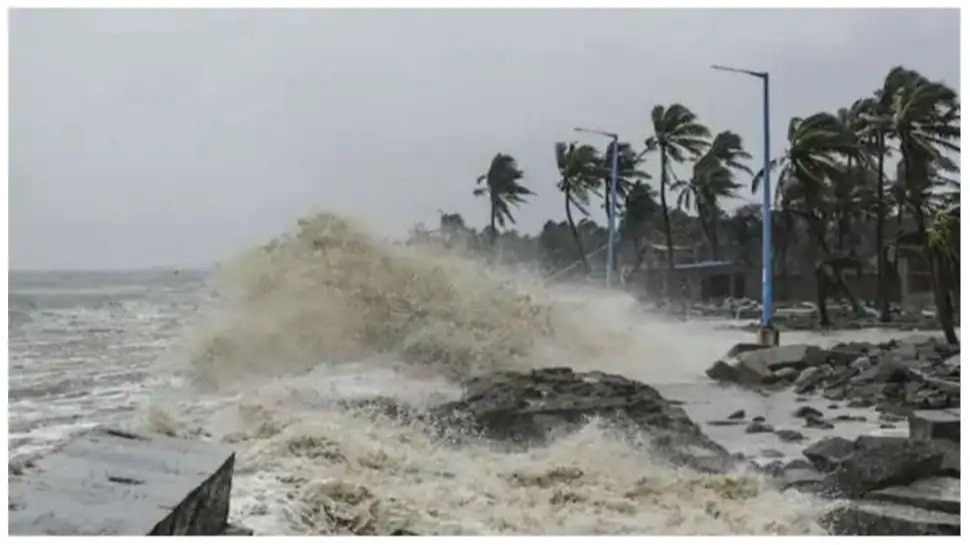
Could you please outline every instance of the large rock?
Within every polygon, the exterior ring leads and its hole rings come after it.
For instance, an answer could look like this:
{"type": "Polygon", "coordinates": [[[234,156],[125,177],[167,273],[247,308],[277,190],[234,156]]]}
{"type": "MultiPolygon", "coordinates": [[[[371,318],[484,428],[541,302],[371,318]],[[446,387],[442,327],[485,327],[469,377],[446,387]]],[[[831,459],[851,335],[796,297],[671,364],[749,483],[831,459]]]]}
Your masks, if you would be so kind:
{"type": "Polygon", "coordinates": [[[736,357],[742,365],[757,365],[766,367],[771,371],[787,368],[793,368],[797,370],[801,370],[807,367],[821,365],[826,361],[826,352],[816,346],[797,344],[750,351],[740,354],[736,357]]]}
{"type": "Polygon", "coordinates": [[[943,458],[943,452],[931,442],[917,441],[899,437],[861,436],[854,443],[852,453],[836,467],[830,481],[838,492],[849,497],[858,498],[875,489],[900,485],[907,485],[919,479],[940,474],[943,458]]]}
{"type": "Polygon", "coordinates": [[[842,535],[960,535],[960,516],[940,511],[934,511],[882,501],[862,500],[837,505],[822,516],[821,523],[833,534],[842,535]]]}
{"type": "Polygon", "coordinates": [[[909,418],[910,438],[920,440],[944,439],[959,442],[960,438],[960,416],[958,410],[915,410],[909,418]]]}
{"type": "Polygon", "coordinates": [[[825,472],[834,470],[851,457],[855,451],[855,446],[853,442],[847,439],[840,437],[832,437],[830,438],[822,439],[803,450],[803,455],[818,469],[825,472]]]}
{"type": "Polygon", "coordinates": [[[771,384],[783,380],[792,380],[799,376],[800,371],[810,366],[817,366],[825,362],[826,352],[817,347],[808,345],[791,345],[779,347],[766,347],[756,344],[737,344],[723,358],[715,362],[706,372],[709,377],[715,380],[751,385],[771,384]]]}
{"type": "Polygon", "coordinates": [[[873,344],[861,342],[850,342],[848,343],[841,343],[837,344],[828,350],[828,357],[832,364],[838,366],[848,366],[859,358],[876,351],[877,347],[873,344]]]}
{"type": "Polygon", "coordinates": [[[476,378],[465,384],[465,394],[461,400],[442,405],[430,411],[440,425],[454,426],[481,434],[485,437],[524,446],[543,444],[556,437],[577,430],[595,416],[614,424],[617,428],[647,438],[651,447],[672,462],[708,471],[723,471],[735,465],[728,452],[706,436],[681,408],[668,402],[652,387],[620,376],[597,372],[577,373],[567,368],[547,368],[526,373],[512,372],[499,372],[476,378]]]}
{"type": "Polygon", "coordinates": [[[153,435],[137,435],[115,430],[93,430],[74,439],[59,449],[35,462],[23,475],[10,483],[9,508],[9,533],[15,535],[219,535],[227,524],[234,455],[232,450],[221,445],[153,435]]]}

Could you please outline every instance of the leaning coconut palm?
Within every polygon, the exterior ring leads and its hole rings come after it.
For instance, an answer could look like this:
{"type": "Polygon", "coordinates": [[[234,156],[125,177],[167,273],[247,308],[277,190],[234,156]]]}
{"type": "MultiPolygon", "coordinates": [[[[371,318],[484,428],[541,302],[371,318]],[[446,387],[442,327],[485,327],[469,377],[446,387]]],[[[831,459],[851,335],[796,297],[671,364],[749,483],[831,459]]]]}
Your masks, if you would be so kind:
{"type": "Polygon", "coordinates": [[[737,208],[733,214],[726,220],[729,245],[734,246],[743,263],[750,267],[754,265],[751,253],[752,244],[758,239],[761,233],[761,206],[757,204],[748,204],[737,208]]]}
{"type": "Polygon", "coordinates": [[[714,259],[720,259],[720,249],[717,230],[719,218],[722,214],[720,199],[734,197],[741,185],[735,182],[733,170],[741,171],[751,175],[752,171],[740,161],[751,157],[743,148],[741,137],[731,131],[725,131],[716,135],[709,148],[694,165],[692,176],[688,181],[677,180],[670,186],[672,190],[679,191],[677,199],[678,207],[689,209],[692,202],[698,213],[698,218],[711,246],[714,259]]]}
{"type": "MultiPolygon", "coordinates": [[[[861,307],[842,279],[840,271],[850,265],[845,258],[833,255],[826,239],[827,227],[832,216],[831,180],[842,174],[843,170],[838,157],[858,156],[858,149],[855,137],[847,132],[836,116],[823,112],[804,118],[792,118],[788,132],[788,148],[783,156],[770,162],[770,167],[777,169],[776,199],[794,214],[804,220],[824,257],[816,266],[816,275],[818,286],[820,323],[824,326],[831,325],[825,306],[825,284],[829,281],[834,282],[848,298],[855,312],[861,314],[861,307]]],[[[753,177],[752,192],[757,191],[764,176],[763,169],[753,177]]]]}
{"type": "Polygon", "coordinates": [[[626,196],[626,201],[619,227],[620,233],[624,241],[628,241],[632,246],[636,256],[635,262],[630,274],[637,272],[641,267],[655,230],[660,208],[655,199],[656,193],[649,185],[636,181],[626,196]]]}
{"type": "Polygon", "coordinates": [[[493,247],[497,236],[496,223],[503,228],[507,222],[514,224],[515,220],[511,212],[510,206],[517,206],[525,201],[525,197],[534,193],[517,182],[523,177],[523,172],[519,169],[515,159],[510,155],[499,153],[493,159],[486,174],[479,176],[476,183],[480,185],[484,182],[484,186],[474,189],[474,195],[479,196],[488,195],[490,202],[490,216],[489,233],[490,243],[493,247]]]}
{"type": "Polygon", "coordinates": [[[933,82],[914,72],[908,72],[894,95],[892,132],[899,142],[902,161],[900,197],[905,209],[914,218],[918,239],[924,246],[930,267],[931,286],[937,295],[938,314],[943,321],[947,310],[939,305],[949,305],[949,297],[941,295],[947,293],[948,285],[939,285],[940,280],[950,282],[949,275],[940,273],[947,265],[935,256],[930,244],[928,219],[935,215],[934,204],[939,189],[952,183],[942,173],[958,171],[958,167],[946,152],[956,153],[960,152],[960,106],[956,91],[941,83],[933,82]]]}
{"type": "Polygon", "coordinates": [[[566,144],[558,141],[555,146],[556,161],[560,177],[557,187],[564,195],[566,216],[576,246],[586,272],[589,273],[590,269],[583,245],[572,214],[573,205],[585,216],[589,215],[588,209],[590,198],[590,191],[595,189],[597,170],[602,161],[594,146],[584,145],[579,146],[575,143],[566,144]]]}
{"type": "MultiPolygon", "coordinates": [[[[638,181],[650,179],[650,175],[640,170],[639,166],[642,162],[642,154],[637,154],[629,143],[619,142],[617,147],[619,151],[618,162],[617,195],[618,199],[617,210],[621,209],[628,193],[638,181]]],[[[610,205],[612,177],[613,145],[611,142],[607,147],[602,157],[594,171],[594,177],[599,181],[592,185],[591,191],[598,196],[600,186],[604,191],[604,205],[608,220],[612,209],[610,205]]]]}
{"type": "Polygon", "coordinates": [[[709,130],[697,121],[696,115],[682,104],[672,104],[669,108],[659,105],[655,106],[651,113],[654,135],[646,139],[644,154],[655,150],[659,152],[661,164],[661,182],[659,191],[664,221],[664,227],[667,250],[667,263],[670,271],[674,270],[674,254],[669,211],[666,196],[671,176],[671,162],[682,163],[687,160],[699,157],[709,146],[709,130]]]}
{"type": "Polygon", "coordinates": [[[936,214],[934,220],[927,233],[927,246],[929,258],[936,275],[936,288],[934,292],[938,318],[947,341],[953,344],[959,344],[954,325],[954,307],[951,297],[951,286],[959,299],[959,280],[957,272],[959,271],[959,255],[960,207],[958,203],[941,209],[936,214]]]}
{"type": "Polygon", "coordinates": [[[959,283],[955,273],[959,270],[959,229],[960,225],[959,204],[934,207],[933,220],[925,232],[918,230],[906,232],[896,238],[896,243],[924,249],[919,255],[929,267],[937,316],[947,341],[954,344],[958,344],[954,326],[954,308],[951,296],[951,291],[959,293],[959,283]]]}

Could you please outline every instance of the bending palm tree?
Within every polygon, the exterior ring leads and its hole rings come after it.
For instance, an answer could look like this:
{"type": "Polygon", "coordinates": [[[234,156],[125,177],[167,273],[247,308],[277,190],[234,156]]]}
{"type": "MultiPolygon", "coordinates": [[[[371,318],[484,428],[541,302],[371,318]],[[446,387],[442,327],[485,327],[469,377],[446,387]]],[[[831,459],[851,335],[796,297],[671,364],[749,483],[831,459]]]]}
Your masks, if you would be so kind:
{"type": "MultiPolygon", "coordinates": [[[[804,119],[794,117],[789,125],[788,136],[789,146],[782,158],[771,161],[771,166],[778,166],[778,182],[776,198],[785,204],[786,208],[806,221],[817,244],[825,257],[816,267],[818,287],[819,318],[822,326],[830,324],[825,303],[825,285],[829,279],[837,284],[849,299],[856,313],[861,313],[861,308],[841,278],[838,270],[847,266],[844,259],[835,259],[832,255],[826,240],[826,228],[831,212],[831,187],[829,183],[843,172],[838,156],[858,156],[858,150],[854,136],[848,133],[836,117],[827,113],[819,113],[804,119]]],[[[752,190],[756,193],[764,174],[761,170],[752,180],[752,190]]]]}
{"type": "Polygon", "coordinates": [[[661,105],[655,106],[651,113],[654,135],[646,140],[644,153],[655,150],[659,150],[661,163],[661,178],[660,195],[667,249],[668,268],[672,272],[675,264],[669,213],[666,197],[671,169],[670,162],[683,163],[686,159],[698,157],[708,146],[709,130],[696,121],[696,115],[682,105],[674,104],[667,108],[661,105]]]}
{"type": "MultiPolygon", "coordinates": [[[[948,179],[937,174],[941,171],[957,171],[957,166],[945,155],[944,151],[959,152],[960,126],[959,100],[954,90],[943,84],[932,82],[917,73],[901,69],[899,77],[901,81],[893,97],[893,117],[892,130],[899,143],[902,159],[902,201],[915,220],[918,239],[923,244],[930,267],[930,278],[938,314],[942,318],[950,305],[947,285],[940,284],[949,281],[949,275],[943,274],[946,263],[935,257],[928,233],[927,216],[934,215],[935,188],[948,184],[948,179]]],[[[951,343],[955,341],[951,325],[942,324],[951,343]]]]}
{"type": "Polygon", "coordinates": [[[577,146],[574,142],[567,146],[563,141],[555,144],[556,161],[560,177],[557,188],[564,193],[566,215],[569,226],[585,270],[589,274],[589,266],[579,233],[573,218],[571,207],[575,206],[584,216],[588,216],[589,196],[591,190],[596,182],[597,168],[601,160],[595,148],[588,145],[577,146]]]}
{"type": "Polygon", "coordinates": [[[517,206],[525,201],[525,196],[535,194],[517,182],[523,177],[523,172],[519,169],[515,159],[509,155],[499,153],[492,159],[488,172],[477,179],[477,184],[485,183],[485,187],[479,187],[474,190],[474,195],[479,196],[488,195],[490,202],[490,243],[494,245],[497,233],[496,223],[504,228],[507,222],[514,224],[515,220],[511,212],[510,205],[517,206]]]}
{"type": "Polygon", "coordinates": [[[638,181],[632,186],[626,198],[626,203],[620,223],[619,230],[624,240],[631,242],[637,258],[630,274],[637,272],[642,265],[646,252],[649,248],[649,241],[653,233],[656,222],[656,218],[659,207],[655,199],[655,191],[649,186],[638,181]]]}
{"type": "Polygon", "coordinates": [[[729,131],[723,131],[716,136],[707,152],[695,163],[691,179],[685,182],[679,180],[670,185],[672,190],[681,189],[678,198],[678,207],[690,208],[692,199],[697,211],[701,225],[711,245],[714,258],[720,260],[720,251],[717,233],[718,219],[722,215],[718,200],[736,196],[736,190],[742,186],[735,182],[733,170],[737,170],[752,174],[751,170],[739,161],[752,157],[743,148],[740,136],[729,131]]]}

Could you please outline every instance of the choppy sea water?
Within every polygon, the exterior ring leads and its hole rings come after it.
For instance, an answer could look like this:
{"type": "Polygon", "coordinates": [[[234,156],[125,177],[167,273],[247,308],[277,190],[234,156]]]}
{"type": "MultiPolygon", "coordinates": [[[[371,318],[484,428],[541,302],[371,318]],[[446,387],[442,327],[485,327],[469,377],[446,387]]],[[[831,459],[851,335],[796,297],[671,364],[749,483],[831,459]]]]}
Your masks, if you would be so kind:
{"type": "MultiPolygon", "coordinates": [[[[312,291],[322,287],[292,273],[301,267],[280,258],[272,263],[273,272],[285,262],[286,276],[261,275],[244,290],[223,290],[217,298],[208,273],[163,271],[110,273],[11,273],[9,289],[9,444],[11,457],[43,453],[91,427],[108,424],[232,444],[238,452],[230,517],[264,534],[386,533],[399,528],[426,534],[817,534],[818,501],[794,491],[779,492],[754,473],[713,478],[670,466],[614,436],[595,421],[581,432],[544,448],[513,453],[485,444],[455,444],[432,437],[420,425],[341,405],[339,401],[385,396],[419,407],[459,396],[462,372],[408,363],[414,350],[432,351],[457,366],[473,350],[476,362],[508,357],[520,339],[493,322],[522,319],[514,330],[541,322],[543,332],[570,350],[537,349],[517,366],[564,365],[619,373],[657,386],[668,397],[681,400],[698,423],[721,418],[738,408],[768,416],[770,423],[785,424],[794,401],[788,397],[766,398],[748,391],[714,386],[702,371],[738,339],[739,332],[720,329],[717,322],[678,322],[632,313],[630,299],[573,289],[554,295],[553,315],[536,322],[500,290],[491,288],[466,305],[467,294],[458,291],[439,301],[441,286],[427,293],[395,276],[368,275],[376,291],[329,276],[323,288],[375,305],[360,314],[383,325],[377,335],[341,300],[312,291]],[[360,349],[414,325],[409,313],[419,313],[433,326],[405,332],[401,346],[389,344],[370,352],[360,349]],[[597,325],[588,339],[569,329],[562,312],[597,325]],[[479,335],[466,338],[445,326],[457,324],[479,335]],[[278,290],[300,286],[296,300],[278,290]],[[403,309],[395,293],[418,307],[403,309]],[[342,355],[308,361],[310,355],[342,355]],[[560,331],[572,331],[568,342],[560,331]]],[[[709,434],[730,448],[753,456],[770,447],[797,456],[798,446],[771,444],[769,434],[756,440],[727,428],[705,427],[709,434]]],[[[843,339],[885,339],[887,332],[846,332],[823,337],[801,332],[786,340],[831,344],[843,339]]],[[[847,424],[846,435],[864,431],[867,424],[847,424]]],[[[406,278],[432,273],[408,268],[406,278]]]]}

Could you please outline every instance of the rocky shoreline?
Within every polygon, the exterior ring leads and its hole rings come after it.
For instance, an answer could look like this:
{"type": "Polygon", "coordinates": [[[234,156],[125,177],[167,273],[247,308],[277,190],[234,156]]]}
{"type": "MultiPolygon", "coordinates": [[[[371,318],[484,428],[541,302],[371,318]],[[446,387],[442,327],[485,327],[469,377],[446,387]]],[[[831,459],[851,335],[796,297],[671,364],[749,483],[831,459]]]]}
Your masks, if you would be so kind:
{"type": "MultiPolygon", "coordinates": [[[[709,378],[769,393],[787,389],[802,397],[795,399],[806,402],[818,397],[831,402],[830,408],[867,408],[877,413],[881,429],[892,429],[908,420],[909,437],[862,436],[852,440],[834,434],[803,449],[804,458],[756,466],[779,479],[783,487],[790,487],[843,501],[825,514],[820,522],[832,533],[859,535],[922,535],[959,534],[959,438],[960,374],[959,347],[931,338],[880,343],[843,343],[826,350],[810,345],[793,345],[771,348],[747,344],[737,345],[707,370],[709,378]]],[[[803,420],[805,429],[833,430],[845,415],[833,417],[805,404],[792,415],[803,420]]],[[[770,422],[754,419],[747,425],[746,433],[775,433],[782,441],[801,442],[804,438],[798,430],[774,430],[770,422]]],[[[729,420],[744,421],[745,414],[729,414],[729,420]]]]}
{"type": "Polygon", "coordinates": [[[539,369],[529,372],[499,372],[468,379],[461,399],[418,413],[385,400],[377,403],[383,412],[425,420],[441,433],[469,440],[490,440],[501,448],[529,449],[575,431],[593,419],[599,419],[667,462],[714,475],[752,471],[768,476],[780,490],[793,489],[833,501],[818,521],[832,535],[959,535],[959,348],[931,337],[875,343],[841,343],[828,349],[802,344],[772,348],[754,344],[738,344],[707,371],[709,378],[770,397],[787,391],[794,395],[797,405],[791,417],[803,423],[803,430],[780,426],[765,417],[736,410],[702,426],[691,419],[680,401],[666,398],[651,386],[614,374],[575,371],[565,367],[539,369]],[[773,461],[731,452],[704,432],[713,426],[732,426],[740,433],[773,435],[779,442],[799,447],[801,456],[786,460],[780,451],[773,461]],[[860,412],[875,416],[879,429],[896,435],[853,435],[845,431],[846,424],[868,420],[860,412]]]}

